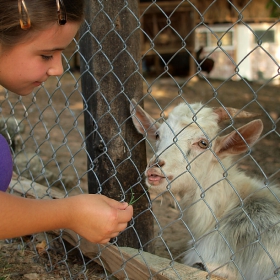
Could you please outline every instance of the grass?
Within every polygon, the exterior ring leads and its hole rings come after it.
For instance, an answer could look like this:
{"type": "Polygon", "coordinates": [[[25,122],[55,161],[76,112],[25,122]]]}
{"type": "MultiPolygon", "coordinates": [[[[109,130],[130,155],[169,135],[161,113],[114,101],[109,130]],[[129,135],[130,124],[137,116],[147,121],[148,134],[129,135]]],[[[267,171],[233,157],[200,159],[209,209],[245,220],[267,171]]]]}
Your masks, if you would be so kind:
{"type": "Polygon", "coordinates": [[[136,202],[143,196],[147,193],[145,192],[148,192],[151,187],[150,185],[147,190],[137,198],[135,199],[134,193],[131,188],[131,198],[128,204],[131,205],[132,205],[136,202]]]}

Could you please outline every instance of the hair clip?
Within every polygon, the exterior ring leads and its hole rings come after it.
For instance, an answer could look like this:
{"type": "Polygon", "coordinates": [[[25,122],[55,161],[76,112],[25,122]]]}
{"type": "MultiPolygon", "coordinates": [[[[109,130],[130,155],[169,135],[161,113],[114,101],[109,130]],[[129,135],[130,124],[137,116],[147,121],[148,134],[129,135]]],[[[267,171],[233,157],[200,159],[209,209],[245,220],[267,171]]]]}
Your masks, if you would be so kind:
{"type": "Polygon", "coordinates": [[[66,10],[64,5],[63,0],[56,0],[57,10],[58,20],[58,24],[61,25],[65,25],[67,21],[67,17],[66,10]]]}
{"type": "Polygon", "coordinates": [[[26,30],[30,28],[31,26],[31,22],[30,17],[29,17],[27,8],[25,3],[24,0],[18,0],[18,7],[20,19],[19,18],[21,29],[26,30]]]}

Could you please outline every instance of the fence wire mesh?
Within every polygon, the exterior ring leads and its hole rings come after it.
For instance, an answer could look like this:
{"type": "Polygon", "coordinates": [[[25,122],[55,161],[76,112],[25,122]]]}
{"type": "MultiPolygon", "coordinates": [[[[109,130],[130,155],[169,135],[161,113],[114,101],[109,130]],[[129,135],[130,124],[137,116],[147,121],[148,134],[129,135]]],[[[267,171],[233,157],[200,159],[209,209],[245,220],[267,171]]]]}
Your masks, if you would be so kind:
{"type": "MultiPolygon", "coordinates": [[[[136,200],[142,193],[146,194],[134,206],[139,209],[125,232],[106,246],[88,244],[78,235],[70,236],[68,230],[42,233],[20,238],[20,248],[34,252],[33,262],[42,262],[50,278],[42,278],[43,271],[36,271],[39,279],[50,279],[54,275],[61,279],[174,279],[211,278],[218,274],[229,279],[279,279],[280,253],[277,249],[279,238],[280,205],[278,188],[272,187],[280,178],[279,113],[279,64],[280,54],[279,1],[254,0],[248,1],[130,1],[115,2],[114,18],[107,10],[106,1],[88,1],[88,15],[80,32],[63,56],[65,71],[62,76],[51,78],[29,96],[19,97],[3,89],[0,101],[0,130],[10,144],[14,160],[14,175],[9,191],[14,194],[39,199],[52,199],[92,192],[110,194],[108,187],[116,186],[120,200],[128,201],[134,192],[136,200]],[[210,131],[207,125],[211,116],[200,117],[206,107],[225,108],[231,107],[258,114],[263,123],[263,132],[253,147],[249,136],[256,134],[254,125],[245,135],[238,129],[250,122],[234,113],[219,131],[210,131]],[[152,128],[142,124],[143,137],[136,133],[125,133],[125,126],[133,123],[128,109],[134,96],[133,89],[141,93],[134,98],[143,105],[150,116],[163,124],[156,134],[157,145],[148,137],[152,128]],[[218,137],[234,132],[246,143],[233,162],[225,162],[215,147],[218,137]],[[188,149],[193,138],[184,136],[194,124],[204,139],[198,146],[207,145],[203,157],[188,149]],[[186,104],[185,111],[189,110],[191,125],[180,126],[180,122],[167,119],[170,113],[180,103],[186,104]],[[146,171],[133,155],[145,140],[146,146],[142,153],[147,156],[146,162],[159,173],[146,173],[151,176],[147,186],[142,181],[146,171]],[[249,204],[245,198],[249,193],[254,203],[254,191],[251,195],[249,180],[243,173],[260,180],[257,204],[249,204]],[[125,249],[117,242],[123,236],[125,240],[131,236],[136,239],[136,250],[125,249]],[[132,20],[131,34],[123,37],[118,18],[132,20]],[[116,143],[125,146],[124,157],[113,156],[109,150],[116,143]],[[90,151],[92,137],[97,137],[100,151],[95,158],[90,151]],[[130,45],[134,34],[141,34],[132,48],[141,47],[131,55],[130,45]],[[101,175],[96,171],[99,161],[110,162],[107,169],[102,166],[101,175]],[[109,23],[102,34],[95,26],[102,28],[100,17],[109,23]],[[128,178],[130,173],[136,178],[132,183],[119,174],[121,168],[128,178]],[[98,110],[105,104],[106,108],[96,119],[91,108],[98,110]],[[112,87],[117,88],[114,96],[108,96],[104,89],[112,87]],[[82,85],[84,77],[91,80],[94,86],[82,85]],[[249,183],[241,190],[236,178],[249,183]],[[113,110],[115,101],[121,99],[123,106],[113,110]],[[213,161],[218,162],[219,176],[214,177],[215,171],[213,161]],[[189,105],[201,101],[197,110],[189,105]],[[237,165],[242,171],[230,175],[237,165]],[[167,171],[168,160],[172,160],[173,167],[167,171]],[[144,237],[146,227],[154,232],[144,237]],[[111,138],[102,134],[105,130],[111,132],[111,138]],[[89,183],[90,176],[95,177],[94,186],[89,183]],[[149,226],[145,222],[144,215],[149,214],[149,226]],[[213,205],[210,196],[216,198],[217,205],[213,205]],[[93,61],[103,62],[99,69],[93,61]],[[189,185],[196,185],[196,190],[189,190],[189,185]],[[126,69],[126,63],[132,63],[133,67],[126,69]],[[164,139],[170,137],[172,141],[165,144],[164,139]],[[204,224],[212,223],[205,232],[204,224]],[[84,87],[91,93],[85,97],[84,87]],[[118,111],[124,111],[124,116],[117,115],[118,111]],[[227,185],[223,194],[221,184],[227,185]],[[239,243],[233,245],[234,235],[239,243]],[[85,117],[92,126],[87,127],[85,117]],[[187,201],[186,196],[196,198],[187,201]],[[194,269],[180,264],[184,262],[194,269]],[[137,3],[136,11],[132,8],[137,3]],[[83,52],[88,48],[90,53],[83,52]],[[186,251],[189,257],[184,258],[186,251]]],[[[7,245],[18,244],[18,240],[6,240],[7,245]]],[[[234,144],[228,154],[237,154],[234,144]]]]}

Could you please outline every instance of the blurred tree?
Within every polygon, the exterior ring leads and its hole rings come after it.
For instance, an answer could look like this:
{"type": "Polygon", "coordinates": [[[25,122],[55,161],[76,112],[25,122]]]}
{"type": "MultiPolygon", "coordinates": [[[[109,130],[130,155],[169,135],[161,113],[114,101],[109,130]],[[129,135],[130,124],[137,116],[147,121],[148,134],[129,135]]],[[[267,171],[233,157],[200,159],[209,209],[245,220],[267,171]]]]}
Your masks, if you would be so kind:
{"type": "Polygon", "coordinates": [[[266,6],[266,8],[271,10],[270,16],[273,17],[279,17],[280,15],[280,0],[269,0],[266,6]]]}

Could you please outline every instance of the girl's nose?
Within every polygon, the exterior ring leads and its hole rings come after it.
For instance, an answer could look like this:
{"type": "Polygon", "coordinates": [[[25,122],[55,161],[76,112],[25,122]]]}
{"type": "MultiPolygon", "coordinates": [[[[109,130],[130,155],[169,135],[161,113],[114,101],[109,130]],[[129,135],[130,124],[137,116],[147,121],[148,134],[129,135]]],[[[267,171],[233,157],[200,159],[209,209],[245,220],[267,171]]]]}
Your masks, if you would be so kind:
{"type": "Polygon", "coordinates": [[[51,76],[58,76],[62,75],[64,71],[62,63],[62,58],[60,54],[59,56],[55,57],[52,61],[52,63],[49,68],[47,72],[48,75],[51,76]]]}

